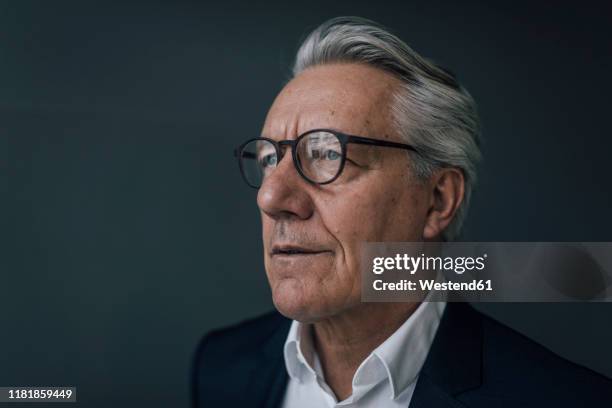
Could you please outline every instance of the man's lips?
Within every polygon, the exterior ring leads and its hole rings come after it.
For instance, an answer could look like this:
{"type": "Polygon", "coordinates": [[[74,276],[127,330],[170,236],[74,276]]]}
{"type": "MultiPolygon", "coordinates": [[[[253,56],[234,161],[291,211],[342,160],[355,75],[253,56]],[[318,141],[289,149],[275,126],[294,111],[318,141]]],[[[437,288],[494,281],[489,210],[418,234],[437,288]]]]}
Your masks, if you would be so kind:
{"type": "Polygon", "coordinates": [[[305,247],[293,245],[274,245],[270,253],[271,256],[302,256],[315,255],[327,253],[331,253],[331,251],[323,249],[305,247]]]}

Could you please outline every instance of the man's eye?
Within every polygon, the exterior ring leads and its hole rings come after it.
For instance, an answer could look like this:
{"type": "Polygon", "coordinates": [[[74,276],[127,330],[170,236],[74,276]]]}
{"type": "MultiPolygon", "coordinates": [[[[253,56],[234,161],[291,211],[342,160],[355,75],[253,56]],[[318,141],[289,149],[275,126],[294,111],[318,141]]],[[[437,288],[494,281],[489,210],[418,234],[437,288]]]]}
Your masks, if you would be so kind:
{"type": "Polygon", "coordinates": [[[341,154],[338,152],[334,150],[328,150],[324,152],[324,158],[327,160],[338,160],[341,158],[341,154]]]}
{"type": "Polygon", "coordinates": [[[263,168],[272,167],[276,166],[277,162],[277,159],[276,154],[270,154],[263,156],[260,160],[261,165],[263,168]]]}

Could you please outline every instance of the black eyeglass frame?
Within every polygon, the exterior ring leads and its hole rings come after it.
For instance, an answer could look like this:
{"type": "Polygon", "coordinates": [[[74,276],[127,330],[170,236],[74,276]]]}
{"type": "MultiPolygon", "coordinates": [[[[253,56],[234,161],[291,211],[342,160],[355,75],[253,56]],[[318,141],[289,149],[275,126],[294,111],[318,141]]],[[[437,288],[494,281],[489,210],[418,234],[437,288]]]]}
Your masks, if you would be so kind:
{"type": "Polygon", "coordinates": [[[242,163],[243,151],[246,146],[252,142],[260,140],[269,142],[274,146],[278,159],[277,164],[281,161],[284,156],[282,146],[289,146],[291,150],[291,154],[294,166],[298,173],[303,179],[312,184],[325,185],[333,182],[341,175],[345,165],[347,153],[347,146],[349,143],[374,146],[397,148],[412,151],[419,154],[419,151],[413,146],[408,144],[347,134],[331,129],[320,128],[322,129],[312,129],[302,134],[293,140],[286,140],[276,141],[272,139],[263,137],[253,138],[246,141],[234,149],[234,155],[237,159],[242,176],[247,185],[258,190],[261,186],[251,184],[245,174],[242,163]],[[332,134],[338,138],[341,148],[341,162],[338,170],[335,176],[329,180],[324,182],[316,182],[307,177],[302,170],[297,155],[297,146],[302,139],[309,135],[318,132],[326,132],[332,134]]]}

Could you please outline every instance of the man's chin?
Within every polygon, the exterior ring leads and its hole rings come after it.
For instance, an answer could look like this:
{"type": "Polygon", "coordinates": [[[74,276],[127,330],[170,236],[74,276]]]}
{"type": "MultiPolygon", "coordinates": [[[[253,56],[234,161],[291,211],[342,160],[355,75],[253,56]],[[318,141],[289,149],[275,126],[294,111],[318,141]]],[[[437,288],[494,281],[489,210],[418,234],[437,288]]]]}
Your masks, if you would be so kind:
{"type": "Polygon", "coordinates": [[[279,312],[286,317],[295,320],[305,323],[309,323],[320,319],[321,309],[321,302],[317,300],[305,293],[303,288],[300,283],[293,280],[282,280],[272,291],[272,296],[274,305],[279,312]]]}

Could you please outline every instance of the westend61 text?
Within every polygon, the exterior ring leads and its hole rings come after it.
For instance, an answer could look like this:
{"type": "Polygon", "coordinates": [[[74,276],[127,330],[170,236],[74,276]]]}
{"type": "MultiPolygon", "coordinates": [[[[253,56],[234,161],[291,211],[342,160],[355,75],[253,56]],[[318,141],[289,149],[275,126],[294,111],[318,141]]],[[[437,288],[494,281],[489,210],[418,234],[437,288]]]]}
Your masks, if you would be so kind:
{"type": "Polygon", "coordinates": [[[454,282],[448,281],[442,282],[438,282],[434,279],[428,280],[418,280],[418,284],[414,281],[404,279],[397,282],[384,282],[380,279],[373,282],[373,288],[377,291],[415,291],[419,290],[426,291],[492,291],[492,284],[491,280],[475,280],[468,282],[454,282]]]}

